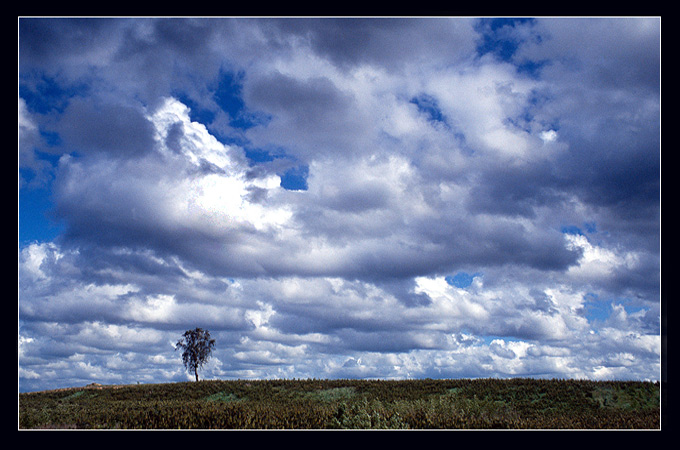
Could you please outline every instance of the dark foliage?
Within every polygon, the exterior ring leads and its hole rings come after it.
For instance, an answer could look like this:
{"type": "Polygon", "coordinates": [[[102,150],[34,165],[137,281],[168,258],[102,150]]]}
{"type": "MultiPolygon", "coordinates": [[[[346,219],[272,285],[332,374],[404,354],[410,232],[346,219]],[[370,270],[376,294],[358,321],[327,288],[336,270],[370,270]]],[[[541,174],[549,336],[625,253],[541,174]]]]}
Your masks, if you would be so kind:
{"type": "Polygon", "coordinates": [[[608,382],[514,379],[372,381],[368,380],[312,380],[208,381],[148,385],[89,387],[58,391],[19,394],[20,428],[222,429],[314,429],[337,428],[374,429],[379,428],[430,429],[660,429],[660,384],[648,382],[608,382]]]}
{"type": "Polygon", "coordinates": [[[215,340],[211,339],[210,332],[201,328],[186,331],[181,339],[177,342],[175,350],[183,349],[182,358],[184,365],[189,371],[194,373],[198,382],[198,369],[202,367],[209,358],[215,345],[215,340]]]}

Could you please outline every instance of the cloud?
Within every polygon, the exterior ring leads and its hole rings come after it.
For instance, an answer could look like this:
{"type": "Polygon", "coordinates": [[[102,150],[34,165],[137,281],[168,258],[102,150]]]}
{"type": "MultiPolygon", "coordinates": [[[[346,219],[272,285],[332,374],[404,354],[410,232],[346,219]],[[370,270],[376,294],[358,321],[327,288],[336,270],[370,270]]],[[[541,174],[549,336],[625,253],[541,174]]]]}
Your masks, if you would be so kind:
{"type": "Polygon", "coordinates": [[[341,67],[349,69],[358,65],[366,64],[384,67],[391,69],[399,69],[409,64],[438,64],[465,59],[473,52],[475,36],[473,30],[474,20],[428,19],[411,19],[391,18],[367,20],[349,18],[329,20],[323,19],[285,19],[266,21],[267,25],[278,31],[279,36],[294,36],[296,40],[308,45],[313,52],[341,67]],[[344,38],[338,39],[338,34],[344,38]]]}
{"type": "Polygon", "coordinates": [[[290,154],[305,161],[321,157],[326,153],[341,154],[363,153],[361,146],[357,146],[357,139],[371,131],[362,116],[362,112],[352,92],[346,92],[325,75],[301,79],[294,74],[274,72],[265,73],[254,79],[248,79],[244,87],[244,100],[255,109],[272,117],[267,124],[254,127],[246,132],[246,136],[256,144],[266,148],[274,142],[279,146],[286,148],[290,154]]]}
{"type": "MultiPolygon", "coordinates": [[[[107,157],[90,158],[64,157],[59,167],[59,179],[55,182],[56,212],[69,223],[66,238],[103,243],[113,247],[148,245],[160,252],[177,252],[191,259],[205,258],[216,263],[229,260],[228,255],[221,256],[213,245],[249,259],[247,240],[260,233],[267,235],[271,229],[285,223],[290,215],[285,206],[272,205],[268,195],[275,197],[282,190],[278,176],[271,174],[259,177],[249,173],[241,149],[222,144],[207,132],[204,126],[190,120],[185,106],[169,98],[147,119],[154,128],[154,143],[149,154],[129,159],[118,160],[107,157]]],[[[243,270],[257,271],[257,261],[243,270]]]]}
{"type": "Polygon", "coordinates": [[[514,56],[518,59],[550,60],[550,65],[544,69],[558,75],[558,69],[568,69],[559,75],[566,78],[571,71],[578,71],[588,87],[592,81],[600,88],[613,89],[632,86],[650,88],[653,92],[658,85],[660,70],[658,59],[660,52],[660,18],[648,17],[644,18],[593,18],[580,21],[580,33],[574,33],[569,20],[559,18],[536,20],[532,26],[532,34],[541,38],[527,39],[514,56]]]}
{"type": "MultiPolygon", "coordinates": [[[[574,263],[576,258],[564,244],[558,232],[543,232],[509,217],[495,222],[469,215],[447,217],[442,211],[448,204],[440,200],[413,164],[405,157],[396,155],[364,158],[354,161],[344,169],[327,161],[311,163],[307,190],[290,203],[291,194],[280,187],[280,178],[273,174],[250,172],[241,148],[220,143],[204,126],[190,120],[188,109],[177,100],[168,99],[144,119],[155,129],[153,151],[127,159],[65,157],[60,164],[60,176],[55,185],[57,212],[69,225],[66,232],[67,238],[92,240],[112,246],[151,245],[156,251],[175,253],[209,270],[247,275],[290,273],[297,269],[310,274],[390,277],[423,274],[433,270],[444,270],[456,262],[450,255],[465,244],[462,239],[488,241],[487,249],[465,249],[462,262],[493,260],[500,264],[510,261],[536,267],[560,268],[574,263]],[[434,222],[440,227],[455,226],[461,235],[444,244],[422,228],[434,229],[434,222]]],[[[481,205],[478,194],[474,206],[481,205]]]]}
{"type": "Polygon", "coordinates": [[[218,338],[215,359],[206,369],[207,377],[380,377],[511,376],[655,378],[659,370],[660,106],[658,22],[643,20],[488,20],[433,19],[20,19],[20,168],[22,176],[43,183],[64,230],[57,238],[22,243],[19,254],[21,389],[74,384],[92,377],[113,382],[182,380],[186,377],[172,345],[183,330],[203,324],[218,338]],[[461,273],[475,274],[469,284],[446,282],[461,273]]]}
{"type": "MultiPolygon", "coordinates": [[[[42,283],[31,283],[22,288],[22,363],[26,370],[45,372],[48,368],[65,377],[70,376],[69,364],[58,370],[54,367],[66,355],[78,355],[93,366],[101,364],[111,369],[121,364],[120,355],[130,354],[128,363],[154,374],[156,380],[176,380],[184,378],[172,354],[172,341],[181,331],[198,323],[208,325],[220,344],[215,355],[220,364],[212,367],[206,376],[242,376],[269,377],[295,374],[312,377],[348,375],[347,358],[362,359],[361,373],[387,377],[432,376],[435,369],[440,376],[479,376],[483,374],[530,375],[539,366],[548,367],[550,361],[560,359],[570,370],[553,369],[539,374],[586,376],[593,369],[586,355],[601,363],[604,356],[630,352],[651,371],[658,360],[658,330],[646,330],[641,321],[643,312],[627,314],[621,305],[612,310],[610,322],[598,328],[582,315],[586,292],[544,286],[542,294],[552,309],[534,309],[536,295],[519,282],[499,288],[487,287],[479,281],[465,289],[456,288],[441,278],[418,279],[413,293],[427,296],[431,301],[407,305],[376,284],[335,278],[278,278],[232,281],[187,271],[184,277],[167,278],[171,284],[162,290],[154,284],[157,277],[141,276],[135,269],[124,270],[110,266],[100,268],[101,274],[120,283],[92,284],[93,273],[69,274],[61,265],[69,263],[67,254],[50,263],[60,252],[53,246],[35,244],[24,252],[26,269],[40,270],[42,283]],[[476,336],[505,336],[504,344],[497,339],[486,342],[476,336]],[[140,355],[147,355],[163,364],[151,364],[140,355]]],[[[113,382],[128,372],[121,369],[99,378],[113,382]]]]}
{"type": "Polygon", "coordinates": [[[153,129],[150,122],[144,118],[143,111],[131,106],[102,103],[80,99],[74,99],[69,104],[60,119],[61,126],[57,126],[57,130],[64,141],[65,145],[77,152],[85,153],[94,152],[105,152],[113,156],[119,153],[125,153],[124,157],[131,157],[140,156],[147,152],[153,150],[153,129]]]}

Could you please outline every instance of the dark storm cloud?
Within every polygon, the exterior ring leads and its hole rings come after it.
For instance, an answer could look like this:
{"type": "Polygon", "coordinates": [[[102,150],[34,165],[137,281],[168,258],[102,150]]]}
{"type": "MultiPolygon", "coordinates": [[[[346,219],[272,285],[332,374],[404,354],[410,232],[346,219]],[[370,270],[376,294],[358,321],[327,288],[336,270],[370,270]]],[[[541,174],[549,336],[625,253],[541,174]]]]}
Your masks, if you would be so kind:
{"type": "Polygon", "coordinates": [[[40,67],[48,72],[52,68],[58,68],[71,58],[77,58],[95,52],[105,46],[116,42],[116,35],[124,21],[92,18],[66,18],[62,19],[54,18],[19,18],[19,41],[20,67],[25,70],[34,67],[40,67]]]}
{"type": "Polygon", "coordinates": [[[357,212],[361,212],[374,209],[380,209],[389,207],[391,193],[389,188],[379,183],[369,183],[362,184],[353,184],[340,191],[336,195],[328,197],[326,206],[334,210],[350,213],[357,212]]]}
{"type": "Polygon", "coordinates": [[[254,144],[269,148],[273,141],[287,149],[290,154],[305,161],[328,154],[339,156],[360,153],[365,144],[360,139],[369,125],[363,119],[354,99],[351,95],[342,91],[331,81],[324,77],[315,77],[305,80],[300,80],[291,75],[275,72],[264,75],[251,77],[245,85],[243,94],[245,100],[253,109],[271,116],[271,121],[265,125],[252,128],[247,131],[246,135],[254,144]]]}
{"type": "Polygon", "coordinates": [[[630,89],[654,95],[658,89],[660,81],[660,66],[659,62],[661,47],[660,18],[648,17],[639,19],[633,18],[599,18],[585,19],[580,22],[579,33],[574,33],[570,20],[558,19],[542,19],[532,23],[533,39],[528,39],[515,57],[519,58],[550,59],[552,66],[545,75],[555,75],[561,77],[569,77],[569,73],[578,73],[578,80],[594,87],[605,90],[630,89]]]}
{"type": "Polygon", "coordinates": [[[63,86],[90,86],[101,96],[135,98],[152,105],[160,96],[168,95],[173,91],[191,92],[202,84],[212,81],[214,71],[219,70],[222,59],[214,52],[213,39],[221,39],[235,44],[231,20],[209,21],[205,20],[150,18],[131,19],[121,18],[20,18],[19,61],[21,72],[20,79],[25,82],[36,71],[56,80],[63,86]],[[185,80],[190,72],[192,81],[185,80]]]}
{"type": "Polygon", "coordinates": [[[420,236],[423,242],[437,244],[438,248],[433,255],[427,255],[432,262],[434,256],[440,256],[440,265],[431,267],[436,274],[462,267],[516,265],[548,271],[562,271],[575,264],[580,255],[579,251],[565,248],[562,232],[557,229],[542,229],[530,228],[511,219],[501,217],[491,220],[476,219],[472,216],[452,217],[443,214],[441,219],[433,222],[423,222],[414,233],[420,236]]]}
{"type": "Polygon", "coordinates": [[[128,157],[141,156],[153,150],[154,144],[154,130],[152,124],[148,121],[139,107],[135,107],[89,101],[82,99],[74,99],[69,104],[61,117],[57,129],[66,147],[81,153],[104,152],[113,156],[128,157]]]}
{"type": "MultiPolygon", "coordinates": [[[[574,150],[570,157],[565,156],[558,161],[561,176],[570,182],[566,187],[589,204],[606,209],[612,216],[610,226],[617,227],[614,221],[619,220],[620,225],[626,226],[639,221],[643,227],[640,231],[644,233],[644,222],[654,227],[658,225],[660,189],[660,179],[659,124],[653,122],[649,117],[649,123],[640,122],[630,126],[646,131],[642,133],[634,131],[613,136],[613,123],[605,124],[594,138],[586,142],[574,136],[574,150]]],[[[570,130],[564,130],[567,135],[570,130]]]]}
{"type": "Polygon", "coordinates": [[[295,35],[308,42],[313,50],[341,67],[350,67],[364,63],[381,65],[390,68],[399,68],[408,63],[450,61],[469,56],[473,46],[472,20],[445,20],[387,18],[379,19],[356,19],[352,18],[328,19],[283,19],[265,22],[266,25],[273,25],[283,33],[295,35]]]}
{"type": "Polygon", "coordinates": [[[249,84],[246,93],[246,100],[253,103],[256,107],[266,109],[276,114],[284,113],[292,115],[303,127],[317,127],[326,122],[332,122],[337,110],[343,111],[351,106],[351,99],[341,93],[332,82],[324,78],[316,78],[304,81],[300,81],[293,77],[278,73],[274,73],[249,84]]]}
{"type": "Polygon", "coordinates": [[[482,170],[475,182],[469,200],[469,211],[484,212],[506,216],[512,216],[535,217],[535,209],[544,206],[559,207],[559,203],[565,199],[562,186],[559,178],[553,174],[554,169],[551,163],[540,162],[529,167],[505,167],[491,166],[482,170]]]}
{"type": "Polygon", "coordinates": [[[209,42],[215,31],[215,25],[219,26],[220,22],[216,22],[209,20],[173,19],[154,21],[155,40],[160,43],[167,46],[181,55],[186,56],[195,55],[195,52],[205,46],[209,42]],[[179,20],[182,24],[177,24],[179,20]]]}
{"type": "Polygon", "coordinates": [[[550,101],[542,111],[553,114],[560,134],[569,145],[569,151],[559,156],[554,163],[555,175],[565,182],[564,188],[575,193],[586,203],[609,209],[622,224],[640,216],[657,217],[660,185],[660,47],[659,18],[637,19],[586,19],[581,22],[581,33],[573,33],[568,20],[535,20],[531,28],[540,39],[527,40],[516,57],[540,59],[549,55],[551,63],[542,73],[541,77],[548,89],[550,101]]]}

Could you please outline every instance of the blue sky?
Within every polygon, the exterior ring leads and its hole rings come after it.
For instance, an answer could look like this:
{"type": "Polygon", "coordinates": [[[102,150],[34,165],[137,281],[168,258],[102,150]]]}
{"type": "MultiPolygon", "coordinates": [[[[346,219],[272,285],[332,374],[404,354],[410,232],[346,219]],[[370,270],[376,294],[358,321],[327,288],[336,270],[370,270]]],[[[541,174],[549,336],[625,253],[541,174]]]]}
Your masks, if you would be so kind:
{"type": "Polygon", "coordinates": [[[359,378],[528,377],[656,380],[660,378],[660,19],[656,18],[19,18],[18,263],[19,267],[18,368],[20,392],[89,384],[154,383],[191,380],[172,345],[187,328],[208,328],[218,344],[203,378],[359,378]]]}

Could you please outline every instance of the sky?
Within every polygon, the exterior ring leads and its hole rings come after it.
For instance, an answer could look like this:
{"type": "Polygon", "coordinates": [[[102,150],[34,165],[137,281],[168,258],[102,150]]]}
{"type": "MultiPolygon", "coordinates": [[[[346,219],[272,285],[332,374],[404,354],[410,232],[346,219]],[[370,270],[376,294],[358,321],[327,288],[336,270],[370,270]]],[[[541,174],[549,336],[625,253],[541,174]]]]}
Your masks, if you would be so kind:
{"type": "Polygon", "coordinates": [[[382,379],[511,377],[610,380],[659,380],[661,375],[660,224],[660,17],[567,18],[420,17],[18,18],[18,384],[21,392],[85,385],[192,381],[174,346],[186,329],[207,328],[217,343],[211,359],[199,374],[201,379],[363,378],[382,379]]]}

